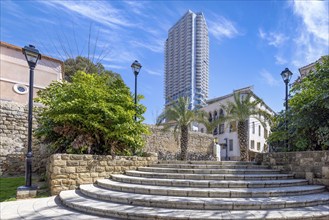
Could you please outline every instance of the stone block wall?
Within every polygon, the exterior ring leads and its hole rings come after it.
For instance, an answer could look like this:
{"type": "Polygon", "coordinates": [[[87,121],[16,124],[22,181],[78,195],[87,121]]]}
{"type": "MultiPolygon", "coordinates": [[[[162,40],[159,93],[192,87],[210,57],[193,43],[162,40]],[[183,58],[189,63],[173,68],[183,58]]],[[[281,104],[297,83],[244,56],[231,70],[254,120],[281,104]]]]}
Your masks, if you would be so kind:
{"type": "MultiPolygon", "coordinates": [[[[27,147],[28,113],[28,109],[27,105],[20,104],[18,103],[0,100],[0,175],[17,175],[21,174],[25,172],[25,155],[27,152],[27,147]]],[[[44,172],[45,170],[48,153],[46,146],[38,143],[33,139],[32,145],[33,157],[33,172],[44,172]]],[[[33,129],[37,126],[35,119],[33,117],[33,129]]]]}
{"type": "MultiPolygon", "coordinates": [[[[146,152],[154,152],[158,154],[159,160],[166,160],[179,159],[180,152],[180,148],[179,135],[178,138],[178,142],[174,135],[173,130],[169,130],[165,131],[160,127],[149,125],[152,134],[146,137],[146,144],[144,150],[146,152]]],[[[193,160],[213,160],[213,142],[214,138],[213,135],[203,133],[195,132],[189,132],[188,159],[193,160]]]]}
{"type": "Polygon", "coordinates": [[[48,183],[52,195],[56,195],[65,190],[77,189],[80,184],[86,184],[95,183],[97,179],[109,178],[112,173],[122,173],[126,170],[133,170],[141,166],[146,166],[152,164],[157,163],[157,155],[151,153],[148,157],[126,156],[114,156],[116,157],[101,155],[87,155],[65,154],[55,154],[50,156],[47,165],[47,173],[48,183]]]}
{"type": "Polygon", "coordinates": [[[281,171],[295,174],[295,178],[304,178],[308,180],[310,184],[317,184],[326,185],[329,190],[329,151],[305,151],[303,152],[280,152],[260,154],[256,154],[256,162],[266,165],[268,165],[272,168],[282,170],[281,171]]]}
{"type": "MultiPolygon", "coordinates": [[[[27,120],[28,110],[27,105],[20,104],[15,102],[0,100],[0,176],[13,175],[22,175],[25,171],[25,155],[27,152],[27,129],[28,125],[27,120]]],[[[164,159],[166,160],[179,158],[180,148],[179,139],[177,141],[172,130],[167,131],[163,131],[161,127],[149,125],[152,132],[152,134],[145,137],[146,141],[145,152],[154,152],[158,153],[160,159],[164,159]]],[[[208,134],[190,132],[188,155],[189,160],[209,160],[213,159],[212,153],[213,143],[213,136],[208,134]]],[[[47,146],[39,142],[33,138],[32,151],[33,149],[33,160],[32,164],[33,168],[33,172],[44,173],[46,169],[46,163],[50,154],[47,146]]],[[[37,127],[37,123],[33,119],[33,128],[37,127]]],[[[36,112],[34,110],[34,116],[36,116],[36,112]]]]}

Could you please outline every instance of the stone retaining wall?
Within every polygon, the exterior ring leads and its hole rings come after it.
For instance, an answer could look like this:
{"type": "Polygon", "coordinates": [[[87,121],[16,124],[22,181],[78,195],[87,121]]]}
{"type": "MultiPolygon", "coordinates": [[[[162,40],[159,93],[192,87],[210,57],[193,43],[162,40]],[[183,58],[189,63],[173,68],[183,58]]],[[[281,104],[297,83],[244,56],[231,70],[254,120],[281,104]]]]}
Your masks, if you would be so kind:
{"type": "Polygon", "coordinates": [[[306,151],[304,152],[281,152],[261,154],[256,154],[256,162],[266,165],[268,165],[272,168],[282,170],[281,171],[295,174],[295,178],[304,178],[308,180],[310,184],[317,184],[326,185],[329,190],[329,151],[306,151]]]}
{"type": "MultiPolygon", "coordinates": [[[[28,128],[27,118],[28,110],[26,105],[8,101],[0,100],[0,153],[0,176],[11,175],[22,175],[25,171],[25,156],[27,149],[27,126],[28,128]]],[[[179,155],[180,149],[179,142],[176,141],[172,130],[166,131],[165,132],[158,127],[149,125],[153,134],[145,137],[146,141],[145,152],[157,152],[160,159],[177,159],[179,155]]],[[[188,154],[189,159],[198,160],[205,160],[212,159],[212,147],[213,135],[191,132],[190,134],[188,154]]],[[[47,159],[50,155],[46,146],[33,139],[33,143],[32,147],[33,153],[33,172],[44,173],[46,169],[46,165],[47,159]]],[[[34,119],[33,125],[34,129],[37,125],[36,123],[34,119]]]]}
{"type": "Polygon", "coordinates": [[[157,154],[151,154],[147,157],[127,156],[116,156],[88,155],[64,154],[55,154],[50,156],[47,165],[47,173],[48,183],[52,195],[56,195],[65,190],[77,189],[80,184],[88,184],[96,182],[97,179],[102,179],[110,177],[110,174],[117,173],[122,173],[126,170],[133,170],[140,166],[146,166],[157,162],[157,154]]]}
{"type": "MultiPolygon", "coordinates": [[[[149,125],[152,134],[146,137],[146,144],[144,150],[146,152],[155,152],[158,154],[159,160],[174,160],[179,159],[180,151],[180,147],[179,136],[177,141],[174,136],[173,130],[165,131],[160,127],[149,125]]],[[[213,135],[203,133],[195,132],[189,132],[188,159],[193,160],[213,160],[213,142],[214,138],[213,135]]]]}
{"type": "MultiPolygon", "coordinates": [[[[27,105],[20,104],[18,103],[0,100],[0,170],[0,175],[18,175],[24,173],[25,167],[25,155],[27,152],[27,136],[28,124],[27,120],[28,114],[28,110],[27,105]]],[[[40,173],[45,172],[46,162],[49,155],[46,146],[37,143],[33,140],[32,148],[33,154],[33,172],[37,172],[40,173]]],[[[33,120],[33,129],[37,126],[34,117],[33,120]]]]}

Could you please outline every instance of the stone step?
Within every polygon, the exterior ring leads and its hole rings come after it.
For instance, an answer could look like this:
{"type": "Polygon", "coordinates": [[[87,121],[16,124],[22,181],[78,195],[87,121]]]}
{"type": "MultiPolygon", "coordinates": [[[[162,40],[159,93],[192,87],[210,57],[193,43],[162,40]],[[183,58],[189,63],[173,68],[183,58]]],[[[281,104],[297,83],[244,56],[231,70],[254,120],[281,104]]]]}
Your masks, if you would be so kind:
{"type": "Polygon", "coordinates": [[[202,174],[255,174],[276,173],[280,173],[280,171],[278,170],[264,169],[184,169],[172,168],[152,167],[139,167],[138,170],[141,171],[147,172],[162,173],[181,173],[202,174]]]}
{"type": "Polygon", "coordinates": [[[202,180],[265,180],[286,179],[291,179],[295,176],[292,174],[195,174],[173,173],[154,173],[131,170],[129,171],[125,171],[126,175],[138,177],[154,178],[173,179],[181,179],[202,180]]]}
{"type": "Polygon", "coordinates": [[[73,190],[62,191],[59,196],[63,204],[76,210],[83,212],[102,216],[129,219],[152,220],[159,219],[173,219],[188,220],[197,219],[201,220],[212,219],[285,219],[305,219],[309,220],[314,219],[329,219],[329,205],[322,205],[305,207],[268,210],[209,210],[187,209],[160,208],[129,205],[107,201],[103,201],[91,198],[81,194],[81,192],[73,190]]]}
{"type": "Polygon", "coordinates": [[[178,179],[165,179],[149,178],[129,176],[120,174],[114,174],[110,176],[112,180],[119,182],[138,184],[145,185],[168,186],[173,186],[177,187],[178,186],[191,187],[220,188],[256,188],[263,187],[261,188],[276,187],[299,186],[304,185],[308,185],[308,181],[304,179],[298,179],[276,180],[235,180],[237,181],[231,180],[200,180],[178,179]]]}
{"type": "Polygon", "coordinates": [[[229,164],[165,164],[157,163],[159,164],[154,164],[148,167],[154,167],[171,168],[190,169],[266,169],[269,167],[265,165],[255,165],[251,164],[245,165],[237,164],[239,165],[231,164],[233,165],[229,164]]]}
{"type": "Polygon", "coordinates": [[[162,160],[158,161],[158,164],[201,164],[212,165],[210,164],[217,165],[258,165],[254,162],[238,161],[190,161],[172,160],[162,160]]]}
{"type": "Polygon", "coordinates": [[[104,189],[92,184],[80,185],[80,191],[85,195],[97,199],[114,202],[126,204],[150,207],[165,208],[191,209],[210,210],[248,210],[271,209],[301,207],[329,204],[329,193],[325,192],[320,194],[316,194],[284,197],[260,198],[211,198],[189,197],[166,196],[156,195],[158,196],[150,195],[144,195],[131,193],[127,193],[104,189]]]}
{"type": "Polygon", "coordinates": [[[131,184],[113,181],[108,179],[97,180],[97,185],[107,189],[118,191],[126,192],[130,192],[139,194],[154,195],[183,196],[190,197],[211,197],[230,198],[263,197],[293,196],[294,195],[303,195],[323,192],[326,188],[323,186],[312,185],[298,186],[288,187],[266,188],[200,188],[180,187],[158,186],[131,184]]]}

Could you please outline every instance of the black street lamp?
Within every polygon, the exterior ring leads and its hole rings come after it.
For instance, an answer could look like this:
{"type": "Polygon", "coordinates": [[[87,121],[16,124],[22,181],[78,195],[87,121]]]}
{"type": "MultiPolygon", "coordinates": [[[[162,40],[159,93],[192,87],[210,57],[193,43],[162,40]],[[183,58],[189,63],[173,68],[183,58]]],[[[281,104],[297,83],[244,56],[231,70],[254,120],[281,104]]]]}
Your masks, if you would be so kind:
{"type": "Polygon", "coordinates": [[[137,120],[136,114],[137,112],[137,77],[139,73],[142,66],[136,59],[132,64],[131,67],[135,76],[135,102],[136,112],[134,118],[136,122],[137,120]]]}
{"type": "Polygon", "coordinates": [[[288,125],[288,92],[288,84],[293,74],[288,68],[284,68],[286,69],[281,72],[281,74],[282,78],[285,84],[285,117],[285,129],[287,133],[286,146],[287,149],[290,150],[289,142],[288,125]]]}
{"type": "Polygon", "coordinates": [[[36,66],[39,59],[41,59],[41,55],[37,49],[32,45],[28,45],[30,46],[25,46],[22,50],[28,63],[30,69],[29,88],[28,114],[28,147],[25,162],[26,162],[25,175],[25,182],[26,180],[25,186],[19,187],[18,190],[25,190],[34,189],[37,187],[32,187],[32,155],[33,157],[32,148],[32,118],[33,104],[33,100],[34,70],[36,66]]]}

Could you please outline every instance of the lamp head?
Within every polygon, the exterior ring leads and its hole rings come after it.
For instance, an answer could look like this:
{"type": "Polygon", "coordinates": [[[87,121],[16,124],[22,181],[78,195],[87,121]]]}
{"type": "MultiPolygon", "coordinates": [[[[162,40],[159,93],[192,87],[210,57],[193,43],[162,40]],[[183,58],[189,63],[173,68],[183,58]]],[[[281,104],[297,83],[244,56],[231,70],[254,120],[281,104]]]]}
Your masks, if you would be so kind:
{"type": "Polygon", "coordinates": [[[131,67],[133,71],[134,74],[137,75],[138,75],[142,66],[136,59],[132,64],[131,67]]]}
{"type": "Polygon", "coordinates": [[[282,78],[285,83],[289,83],[290,80],[292,75],[294,74],[287,68],[284,68],[286,69],[282,71],[281,74],[282,78]]]}
{"type": "Polygon", "coordinates": [[[36,65],[39,59],[41,59],[41,55],[37,49],[32,45],[28,45],[30,46],[25,46],[22,50],[23,54],[24,54],[30,68],[33,67],[33,69],[36,65]]]}

